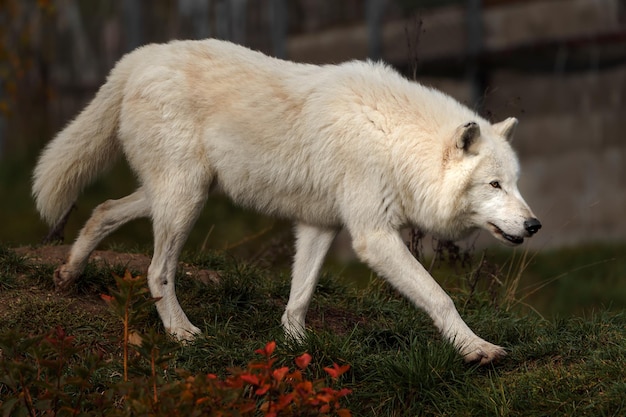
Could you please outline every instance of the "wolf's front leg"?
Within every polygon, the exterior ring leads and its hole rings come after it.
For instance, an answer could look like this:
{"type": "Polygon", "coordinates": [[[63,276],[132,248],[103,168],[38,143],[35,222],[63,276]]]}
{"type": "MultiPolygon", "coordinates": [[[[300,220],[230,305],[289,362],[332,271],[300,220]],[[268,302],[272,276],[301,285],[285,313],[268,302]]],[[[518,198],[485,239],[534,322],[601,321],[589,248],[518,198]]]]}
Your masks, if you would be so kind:
{"type": "Polygon", "coordinates": [[[293,268],[290,294],[286,309],[282,317],[282,323],[287,335],[296,340],[302,340],[305,332],[305,317],[319,277],[319,273],[325,256],[338,230],[316,227],[301,223],[296,226],[296,250],[293,268]]]}
{"type": "Polygon", "coordinates": [[[503,348],[487,342],[476,335],[461,318],[451,299],[423,267],[410,253],[396,230],[379,230],[353,233],[353,245],[358,256],[417,306],[422,309],[433,319],[434,323],[446,339],[453,343],[467,362],[479,362],[483,365],[505,356],[506,352],[503,348]]]}

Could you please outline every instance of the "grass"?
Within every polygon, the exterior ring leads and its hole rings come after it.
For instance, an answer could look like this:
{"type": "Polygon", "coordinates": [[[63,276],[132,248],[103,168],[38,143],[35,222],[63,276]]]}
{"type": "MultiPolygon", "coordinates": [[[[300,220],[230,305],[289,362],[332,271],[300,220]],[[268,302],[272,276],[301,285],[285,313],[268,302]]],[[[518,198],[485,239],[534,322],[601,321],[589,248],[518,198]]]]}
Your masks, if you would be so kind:
{"type": "MultiPolygon", "coordinates": [[[[284,339],[279,323],[289,290],[288,274],[257,267],[219,252],[186,255],[184,260],[201,268],[218,270],[222,280],[216,283],[205,283],[179,275],[177,283],[179,298],[190,319],[204,331],[195,342],[177,347],[167,365],[172,379],[175,369],[224,375],[233,367],[242,367],[255,357],[252,352],[271,340],[278,341],[277,356],[281,364],[293,363],[294,358],[306,351],[314,357],[310,371],[316,379],[324,376],[322,368],[334,362],[352,366],[339,383],[352,391],[343,404],[356,416],[492,416],[553,415],[619,416],[626,414],[626,315],[621,297],[626,267],[622,258],[623,246],[601,246],[533,256],[522,277],[533,281],[531,288],[569,271],[546,288],[553,298],[581,283],[592,282],[585,290],[610,283],[619,275],[622,279],[620,290],[603,289],[607,307],[578,310],[577,316],[566,313],[543,315],[519,304],[511,306],[505,302],[506,288],[490,291],[486,266],[479,285],[472,285],[466,274],[441,267],[434,272],[449,290],[467,323],[480,335],[507,348],[509,355],[501,363],[483,368],[465,364],[451,346],[441,340],[428,317],[418,311],[387,285],[373,276],[366,288],[356,289],[332,273],[323,274],[307,318],[312,330],[298,346],[284,339]],[[583,265],[608,260],[588,270],[583,265]],[[613,295],[618,296],[612,306],[607,300],[613,295]]],[[[99,297],[115,285],[113,274],[123,274],[123,266],[99,267],[90,263],[82,279],[68,296],[54,293],[50,278],[54,266],[35,266],[6,247],[0,247],[0,338],[42,334],[58,325],[77,338],[87,352],[99,352],[105,363],[92,378],[98,389],[104,391],[121,378],[121,326],[99,297]]],[[[163,333],[156,311],[152,308],[140,323],[142,333],[154,328],[163,333]]],[[[508,270],[499,253],[489,255],[503,272],[508,270]]],[[[527,282],[519,282],[514,298],[522,298],[527,282]]],[[[0,401],[9,393],[0,381],[0,401]]],[[[83,357],[79,354],[73,359],[80,363],[83,357]]]]}

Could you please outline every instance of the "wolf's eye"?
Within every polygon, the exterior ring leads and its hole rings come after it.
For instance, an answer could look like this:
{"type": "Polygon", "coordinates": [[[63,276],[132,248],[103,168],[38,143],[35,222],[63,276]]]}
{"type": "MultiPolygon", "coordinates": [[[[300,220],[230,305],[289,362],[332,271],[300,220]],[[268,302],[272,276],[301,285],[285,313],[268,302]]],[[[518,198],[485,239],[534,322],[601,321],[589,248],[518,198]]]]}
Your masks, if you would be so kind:
{"type": "Polygon", "coordinates": [[[492,187],[497,189],[501,189],[501,187],[499,181],[493,181],[489,183],[492,187]]]}

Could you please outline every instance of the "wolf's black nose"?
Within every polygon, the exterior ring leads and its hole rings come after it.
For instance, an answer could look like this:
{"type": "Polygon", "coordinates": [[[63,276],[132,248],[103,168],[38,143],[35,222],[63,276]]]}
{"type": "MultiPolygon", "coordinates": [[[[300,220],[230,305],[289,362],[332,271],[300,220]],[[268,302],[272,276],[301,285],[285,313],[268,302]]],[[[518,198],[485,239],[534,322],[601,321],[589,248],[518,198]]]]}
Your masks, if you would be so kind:
{"type": "Polygon", "coordinates": [[[535,234],[542,226],[539,220],[535,218],[533,218],[524,222],[524,226],[526,231],[531,235],[535,234]]]}

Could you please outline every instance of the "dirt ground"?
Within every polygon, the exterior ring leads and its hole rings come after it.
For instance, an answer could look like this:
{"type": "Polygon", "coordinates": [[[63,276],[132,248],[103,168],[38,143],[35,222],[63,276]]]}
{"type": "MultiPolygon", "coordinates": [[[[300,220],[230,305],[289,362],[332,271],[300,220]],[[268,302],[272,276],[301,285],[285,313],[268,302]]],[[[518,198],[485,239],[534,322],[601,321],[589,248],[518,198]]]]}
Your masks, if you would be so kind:
{"type": "MultiPolygon", "coordinates": [[[[95,250],[90,257],[90,260],[95,262],[100,265],[124,265],[127,269],[135,270],[143,274],[147,273],[151,258],[150,256],[143,254],[114,252],[110,250],[95,250]]],[[[26,258],[34,265],[50,265],[59,266],[67,260],[71,245],[49,245],[51,246],[27,247],[20,247],[13,249],[17,254],[26,258]]],[[[186,275],[193,276],[204,282],[209,282],[219,280],[219,274],[213,270],[205,270],[183,263],[181,266],[186,275]]]]}
{"type": "MultiPolygon", "coordinates": [[[[14,250],[17,254],[26,258],[31,262],[35,264],[58,265],[63,264],[68,257],[71,245],[53,245],[51,246],[27,247],[14,248],[14,250]]],[[[95,250],[90,258],[98,263],[111,265],[120,264],[127,265],[129,269],[135,269],[139,271],[147,271],[150,261],[150,257],[143,254],[122,253],[106,250],[95,250]]]]}
{"type": "MultiPolygon", "coordinates": [[[[96,315],[103,314],[107,307],[99,298],[99,294],[76,294],[71,291],[62,293],[57,292],[49,287],[34,284],[26,287],[22,287],[0,292],[0,321],[17,311],[27,311],[31,305],[41,305],[41,303],[58,302],[64,303],[66,309],[79,313],[90,312],[96,315]]],[[[49,246],[27,247],[19,247],[11,249],[17,254],[25,258],[31,266],[36,268],[47,266],[57,267],[66,261],[70,251],[71,245],[51,245],[49,246]]],[[[136,271],[141,274],[146,274],[151,260],[150,256],[144,254],[115,252],[110,250],[96,250],[90,257],[90,261],[94,261],[99,265],[122,265],[128,269],[136,271]]],[[[211,270],[207,270],[182,263],[180,265],[186,275],[201,280],[206,283],[215,282],[220,279],[218,272],[211,270]]]]}
{"type": "MultiPolygon", "coordinates": [[[[104,303],[99,302],[96,295],[92,297],[79,296],[71,293],[61,294],[35,286],[5,294],[0,291],[0,319],[9,311],[22,305],[31,303],[37,300],[48,300],[61,297],[67,305],[67,309],[82,311],[93,311],[93,313],[101,313],[106,307],[104,303]]],[[[310,310],[308,316],[308,324],[315,329],[327,327],[340,334],[348,334],[356,323],[364,323],[365,319],[343,309],[337,308],[326,308],[322,311],[310,310]]],[[[72,245],[52,245],[48,246],[12,248],[15,253],[27,259],[32,266],[59,266],[67,260],[72,245]]],[[[94,261],[99,265],[122,265],[141,274],[146,274],[151,260],[150,255],[133,253],[125,253],[108,250],[95,250],[90,257],[90,261],[94,261]]],[[[180,267],[186,275],[202,281],[207,284],[219,281],[221,277],[217,271],[203,269],[184,263],[179,263],[180,267]]]]}

